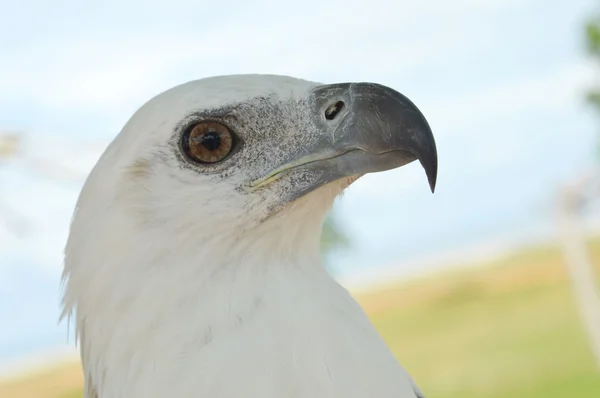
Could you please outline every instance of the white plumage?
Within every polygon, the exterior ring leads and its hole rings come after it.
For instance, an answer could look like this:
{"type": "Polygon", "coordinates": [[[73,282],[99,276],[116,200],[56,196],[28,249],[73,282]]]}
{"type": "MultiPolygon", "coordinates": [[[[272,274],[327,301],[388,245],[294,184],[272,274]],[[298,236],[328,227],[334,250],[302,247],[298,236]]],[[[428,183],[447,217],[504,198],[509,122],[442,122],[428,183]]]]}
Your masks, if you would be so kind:
{"type": "MultiPolygon", "coordinates": [[[[356,301],[323,270],[318,251],[323,218],[338,194],[360,175],[374,170],[362,168],[323,179],[332,166],[330,157],[324,160],[323,142],[337,144],[355,110],[355,87],[346,98],[344,113],[329,132],[322,129],[331,121],[323,117],[321,103],[330,91],[315,93],[322,85],[287,77],[263,75],[241,75],[203,79],[178,86],[155,97],[136,112],[101,157],[84,186],[75,211],[65,253],[64,316],[74,316],[84,366],[86,398],[243,397],[279,398],[286,397],[360,397],[413,398],[423,396],[407,372],[401,367],[356,301]],[[196,164],[181,154],[181,133],[190,123],[207,119],[226,123],[239,138],[238,148],[218,164],[196,164]],[[305,158],[321,166],[297,167],[275,176],[259,188],[251,184],[280,166],[305,158]]],[[[419,157],[423,154],[412,151],[414,156],[399,163],[404,164],[419,157]]]]}

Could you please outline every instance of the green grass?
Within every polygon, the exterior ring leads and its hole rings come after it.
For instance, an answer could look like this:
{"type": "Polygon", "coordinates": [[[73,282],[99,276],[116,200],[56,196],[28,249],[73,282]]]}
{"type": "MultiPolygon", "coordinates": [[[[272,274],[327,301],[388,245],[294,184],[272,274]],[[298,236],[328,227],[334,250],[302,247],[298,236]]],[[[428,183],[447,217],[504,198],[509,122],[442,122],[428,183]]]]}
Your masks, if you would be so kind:
{"type": "MultiPolygon", "coordinates": [[[[559,252],[551,247],[516,255],[485,268],[441,275],[434,278],[411,283],[408,291],[428,290],[429,294],[416,304],[405,305],[398,299],[408,295],[407,286],[398,286],[379,294],[390,296],[397,292],[396,306],[389,302],[384,309],[371,315],[373,321],[395,353],[429,397],[485,398],[517,397],[600,398],[600,371],[595,369],[593,359],[582,331],[567,277],[560,262],[559,252]]],[[[600,264],[600,242],[592,242],[595,263],[600,264]]]]}
{"type": "MultiPolygon", "coordinates": [[[[560,253],[555,247],[545,247],[516,254],[481,267],[449,272],[384,288],[377,291],[356,295],[379,330],[401,362],[413,376],[428,397],[445,398],[596,398],[600,397],[600,371],[596,369],[578,318],[567,275],[561,261],[560,253]]],[[[81,374],[77,365],[61,367],[42,375],[0,386],[0,397],[81,398],[81,374]]],[[[600,272],[600,239],[594,239],[589,246],[596,268],[600,272]]]]}

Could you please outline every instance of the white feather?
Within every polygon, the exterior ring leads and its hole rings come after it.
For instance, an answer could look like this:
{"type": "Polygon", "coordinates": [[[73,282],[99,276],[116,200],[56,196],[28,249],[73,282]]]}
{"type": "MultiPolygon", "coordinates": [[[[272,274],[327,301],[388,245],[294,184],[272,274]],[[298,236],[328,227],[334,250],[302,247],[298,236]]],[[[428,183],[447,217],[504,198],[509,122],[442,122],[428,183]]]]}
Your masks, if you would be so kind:
{"type": "Polygon", "coordinates": [[[264,213],[267,200],[258,201],[234,194],[231,188],[245,177],[232,174],[228,184],[213,184],[213,177],[196,175],[177,168],[175,158],[156,163],[144,161],[166,146],[174,127],[192,111],[243,102],[257,96],[274,94],[278,98],[302,97],[315,83],[284,77],[254,75],[206,79],[179,86],[152,99],[135,114],[101,158],[88,179],[78,201],[66,249],[64,314],[75,317],[86,380],[86,398],[241,397],[358,397],[414,398],[420,393],[353,298],[324,271],[319,258],[319,243],[323,216],[347,183],[338,181],[309,194],[266,221],[258,224],[254,218],[264,213]]]}

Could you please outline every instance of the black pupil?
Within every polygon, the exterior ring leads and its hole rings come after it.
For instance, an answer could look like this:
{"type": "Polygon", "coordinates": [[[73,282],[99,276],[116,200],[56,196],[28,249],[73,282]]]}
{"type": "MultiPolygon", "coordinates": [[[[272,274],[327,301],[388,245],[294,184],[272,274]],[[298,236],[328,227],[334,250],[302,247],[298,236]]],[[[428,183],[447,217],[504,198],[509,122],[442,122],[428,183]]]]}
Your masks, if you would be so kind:
{"type": "Polygon", "coordinates": [[[201,139],[201,143],[206,149],[210,151],[214,151],[218,149],[221,145],[221,138],[219,134],[211,131],[203,135],[201,139]]]}

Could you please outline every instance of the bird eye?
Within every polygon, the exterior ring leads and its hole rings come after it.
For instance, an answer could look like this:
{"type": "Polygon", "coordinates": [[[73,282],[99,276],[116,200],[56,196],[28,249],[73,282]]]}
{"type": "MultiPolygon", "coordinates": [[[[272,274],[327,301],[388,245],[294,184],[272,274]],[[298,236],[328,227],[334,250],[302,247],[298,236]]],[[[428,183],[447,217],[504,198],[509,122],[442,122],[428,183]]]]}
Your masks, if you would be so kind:
{"type": "Polygon", "coordinates": [[[182,145],[184,153],[192,160],[201,163],[215,163],[225,159],[232,149],[233,145],[233,136],[230,130],[224,125],[217,122],[207,121],[198,123],[187,129],[182,138],[182,145]]]}

